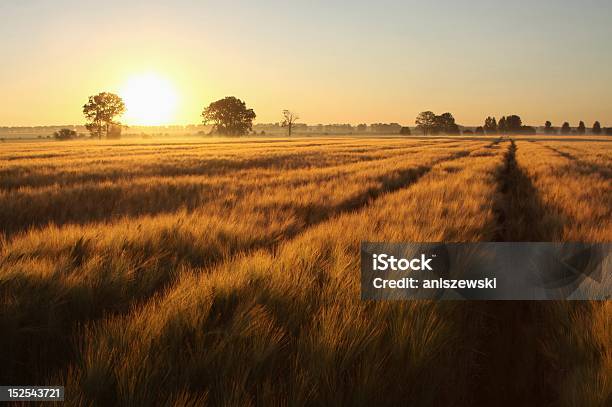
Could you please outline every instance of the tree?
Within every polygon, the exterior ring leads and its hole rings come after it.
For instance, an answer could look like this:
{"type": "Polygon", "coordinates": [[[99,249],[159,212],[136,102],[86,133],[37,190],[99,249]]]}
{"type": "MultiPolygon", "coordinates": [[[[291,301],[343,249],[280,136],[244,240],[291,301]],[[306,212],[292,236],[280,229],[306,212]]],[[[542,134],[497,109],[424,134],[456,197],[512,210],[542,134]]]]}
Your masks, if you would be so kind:
{"type": "Polygon", "coordinates": [[[498,123],[498,131],[501,133],[521,133],[525,131],[523,127],[521,118],[517,115],[502,116],[498,123]]]}
{"type": "Polygon", "coordinates": [[[583,121],[580,121],[578,126],[577,129],[577,134],[581,134],[582,135],[586,133],[586,129],[585,124],[583,121]]]}
{"type": "Polygon", "coordinates": [[[243,135],[252,130],[252,122],[256,117],[255,112],[251,109],[247,108],[245,102],[235,97],[231,96],[211,103],[202,113],[203,121],[204,124],[213,123],[213,128],[212,132],[224,135],[243,135]]]}
{"type": "Polygon", "coordinates": [[[420,113],[415,120],[416,128],[422,131],[424,135],[431,134],[429,133],[435,134],[436,130],[436,116],[433,112],[429,111],[425,111],[420,113]]]}
{"type": "Polygon", "coordinates": [[[486,133],[497,133],[498,129],[497,121],[496,121],[495,117],[487,117],[484,124],[483,128],[486,133]]]}
{"type": "Polygon", "coordinates": [[[568,122],[564,122],[561,128],[561,134],[569,134],[571,132],[571,128],[568,122]]]}
{"type": "Polygon", "coordinates": [[[601,126],[599,121],[595,121],[592,128],[592,133],[595,134],[601,134],[602,131],[601,126]]]}
{"type": "Polygon", "coordinates": [[[483,135],[485,132],[485,130],[483,126],[478,126],[477,128],[476,126],[475,132],[476,134],[483,135]]]}
{"type": "Polygon", "coordinates": [[[551,134],[555,132],[555,130],[552,126],[552,124],[550,121],[546,121],[544,130],[545,134],[551,134]]]}
{"type": "Polygon", "coordinates": [[[83,107],[83,113],[88,122],[85,127],[90,131],[92,136],[97,136],[100,140],[103,135],[108,136],[111,125],[119,125],[119,122],[115,122],[114,117],[122,115],[125,111],[125,105],[121,97],[115,94],[106,92],[102,92],[94,96],[90,96],[88,101],[83,107]]]}
{"type": "Polygon", "coordinates": [[[361,132],[360,133],[368,131],[367,130],[367,125],[364,123],[357,125],[356,128],[357,132],[361,132]]]}
{"type": "Polygon", "coordinates": [[[402,135],[410,135],[411,133],[411,131],[409,127],[404,126],[402,127],[401,128],[399,134],[402,135]]]}
{"type": "Polygon", "coordinates": [[[522,128],[522,121],[519,115],[511,115],[506,117],[506,131],[512,133],[517,133],[521,132],[522,128]]]}
{"type": "Polygon", "coordinates": [[[447,134],[459,134],[460,132],[458,125],[455,123],[455,119],[451,113],[446,112],[441,115],[436,116],[436,126],[440,132],[447,134]]]}
{"type": "Polygon", "coordinates": [[[503,133],[507,131],[506,117],[504,116],[503,116],[499,119],[498,126],[498,131],[501,133],[503,133]]]}
{"type": "Polygon", "coordinates": [[[54,138],[58,140],[68,140],[76,138],[77,135],[76,131],[70,129],[64,128],[54,133],[54,138]]]}
{"type": "Polygon", "coordinates": [[[455,120],[452,114],[447,112],[440,115],[436,115],[430,111],[422,112],[417,116],[415,121],[417,129],[421,130],[425,135],[430,134],[437,134],[441,132],[448,134],[459,134],[459,127],[455,122],[455,120]]]}
{"type": "Polygon", "coordinates": [[[283,116],[283,121],[281,125],[283,127],[287,127],[288,131],[289,138],[292,134],[292,129],[294,124],[299,118],[299,117],[296,113],[289,110],[283,110],[282,114],[283,116]]]}

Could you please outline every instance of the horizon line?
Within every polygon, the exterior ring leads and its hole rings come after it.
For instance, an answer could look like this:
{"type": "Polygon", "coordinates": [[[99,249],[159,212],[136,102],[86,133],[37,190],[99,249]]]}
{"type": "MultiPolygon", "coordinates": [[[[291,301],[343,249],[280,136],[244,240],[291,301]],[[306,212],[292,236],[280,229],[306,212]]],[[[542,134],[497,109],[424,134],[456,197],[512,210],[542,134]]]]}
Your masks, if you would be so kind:
{"type": "MultiPolygon", "coordinates": [[[[310,127],[319,126],[334,126],[349,125],[353,127],[363,124],[370,126],[374,124],[393,124],[412,128],[417,126],[413,124],[406,125],[399,122],[383,122],[381,121],[368,123],[364,122],[353,123],[349,122],[321,123],[305,123],[299,122],[294,125],[305,125],[310,127]]],[[[203,127],[212,126],[212,124],[194,123],[188,123],[184,124],[178,123],[154,125],[132,124],[127,124],[119,123],[123,126],[130,128],[144,127],[145,128],[157,128],[180,127],[203,127]]],[[[0,124],[0,129],[12,128],[10,129],[29,128],[72,127],[85,127],[85,124],[73,124],[65,123],[63,124],[44,124],[22,125],[10,125],[0,124]]],[[[280,127],[281,122],[262,122],[260,123],[253,123],[253,126],[262,125],[279,125],[280,127]]],[[[473,127],[475,128],[483,126],[483,124],[474,125],[456,124],[460,127],[473,127]]],[[[553,128],[560,127],[565,122],[569,123],[570,127],[574,127],[571,122],[566,120],[557,126],[553,123],[553,128]]],[[[533,127],[544,127],[545,121],[544,123],[535,125],[531,124],[524,124],[522,125],[533,127]]],[[[590,124],[584,121],[586,128],[590,128],[595,122],[590,124]]],[[[595,120],[600,123],[602,128],[607,127],[602,121],[595,120]]]]}

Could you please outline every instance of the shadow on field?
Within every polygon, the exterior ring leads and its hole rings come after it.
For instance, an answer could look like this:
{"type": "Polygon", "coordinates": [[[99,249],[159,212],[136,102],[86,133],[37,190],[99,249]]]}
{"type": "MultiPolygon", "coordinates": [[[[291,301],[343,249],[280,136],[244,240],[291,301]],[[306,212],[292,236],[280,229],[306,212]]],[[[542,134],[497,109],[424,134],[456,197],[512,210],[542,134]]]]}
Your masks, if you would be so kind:
{"type": "MultiPolygon", "coordinates": [[[[85,225],[90,223],[115,221],[124,217],[134,217],[169,214],[181,210],[193,211],[211,202],[228,191],[226,184],[210,182],[215,176],[224,175],[237,171],[256,169],[264,171],[279,170],[297,170],[309,168],[321,168],[331,165],[332,161],[341,159],[340,165],[375,161],[385,158],[365,151],[349,159],[337,154],[304,153],[278,154],[273,157],[261,157],[238,159],[220,159],[216,158],[203,160],[186,159],[187,164],[178,167],[175,163],[148,164],[144,167],[125,171],[114,168],[104,168],[98,173],[49,169],[40,173],[21,167],[0,169],[0,212],[0,232],[10,237],[21,232],[51,225],[85,225]],[[197,178],[191,179],[181,179],[192,176],[197,178]]],[[[253,188],[236,187],[229,190],[236,193],[253,192],[253,188]]],[[[407,146],[408,151],[422,146],[407,146]]]]}
{"type": "MultiPolygon", "coordinates": [[[[302,209],[303,223],[300,227],[287,229],[282,236],[231,253],[194,261],[189,252],[171,251],[172,255],[162,255],[144,247],[123,246],[120,256],[92,250],[87,241],[79,240],[70,251],[67,262],[48,274],[32,276],[18,271],[22,261],[33,259],[7,258],[1,259],[0,268],[11,266],[13,272],[0,279],[0,305],[4,304],[4,312],[0,312],[0,382],[10,379],[12,385],[39,383],[59,368],[67,366],[77,356],[79,351],[72,342],[75,330],[89,321],[124,313],[137,304],[150,298],[173,282],[179,273],[181,264],[204,268],[209,267],[229,257],[259,249],[274,250],[279,244],[330,218],[365,207],[384,195],[409,186],[426,174],[435,165],[470,155],[470,150],[456,152],[434,161],[429,165],[405,169],[381,176],[379,187],[370,189],[333,207],[306,207],[302,209]],[[70,278],[74,275],[85,275],[85,283],[70,278]],[[130,270],[122,274],[115,271],[126,269],[130,270]],[[34,370],[21,368],[35,366],[34,370]]],[[[180,241],[175,247],[185,246],[180,241]]]]}
{"type": "Polygon", "coordinates": [[[571,161],[572,171],[579,173],[580,175],[584,175],[589,176],[594,174],[598,174],[602,177],[607,180],[612,179],[612,166],[599,165],[592,163],[587,162],[582,160],[568,152],[563,151],[551,146],[543,145],[550,150],[571,161]]]}
{"type": "Polygon", "coordinates": [[[516,143],[512,140],[505,158],[504,165],[498,175],[499,192],[495,205],[497,216],[497,226],[493,241],[506,242],[519,241],[523,242],[530,241],[551,241],[555,236],[559,236],[562,229],[562,220],[551,217],[551,212],[547,210],[540,197],[538,191],[530,179],[517,164],[516,157],[516,143]]]}
{"type": "MultiPolygon", "coordinates": [[[[547,406],[558,405],[562,374],[560,366],[554,366],[544,354],[542,344],[550,341],[551,326],[557,323],[551,316],[556,305],[553,301],[487,301],[470,303],[471,311],[481,316],[480,335],[478,368],[474,378],[472,393],[475,399],[475,406],[547,406]]],[[[497,213],[497,228],[493,240],[500,242],[518,242],[553,241],[561,236],[562,220],[554,218],[540,199],[538,190],[516,161],[517,144],[511,139],[503,166],[498,174],[499,194],[495,205],[497,213]]]]}
{"type": "MultiPolygon", "coordinates": [[[[308,205],[300,207],[292,206],[300,218],[304,219],[307,227],[311,227],[328,220],[332,217],[348,212],[355,211],[364,208],[383,195],[391,193],[407,187],[416,182],[423,176],[429,172],[433,166],[445,162],[456,160],[470,155],[470,151],[459,151],[447,157],[434,161],[431,165],[405,169],[381,176],[378,180],[381,183],[379,187],[370,188],[359,194],[343,202],[331,211],[327,208],[313,205],[308,205]]],[[[288,237],[293,237],[302,231],[300,229],[288,237]]]]}

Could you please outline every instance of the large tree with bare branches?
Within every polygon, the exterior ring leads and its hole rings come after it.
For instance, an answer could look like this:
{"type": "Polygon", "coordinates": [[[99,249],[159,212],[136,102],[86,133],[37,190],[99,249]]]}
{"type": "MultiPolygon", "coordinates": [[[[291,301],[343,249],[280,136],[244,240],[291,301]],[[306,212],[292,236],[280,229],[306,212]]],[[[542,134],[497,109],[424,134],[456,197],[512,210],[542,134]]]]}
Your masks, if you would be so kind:
{"type": "Polygon", "coordinates": [[[283,110],[282,114],[283,116],[283,120],[281,124],[283,127],[287,127],[288,131],[289,138],[292,134],[292,130],[295,123],[299,118],[299,117],[296,113],[289,110],[283,110]]]}

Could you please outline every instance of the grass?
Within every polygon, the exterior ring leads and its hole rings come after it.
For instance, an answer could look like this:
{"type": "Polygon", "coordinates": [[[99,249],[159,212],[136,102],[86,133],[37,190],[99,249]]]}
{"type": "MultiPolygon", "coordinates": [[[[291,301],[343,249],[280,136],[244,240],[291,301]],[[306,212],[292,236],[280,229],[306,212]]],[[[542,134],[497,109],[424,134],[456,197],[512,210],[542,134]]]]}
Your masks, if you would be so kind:
{"type": "MultiPolygon", "coordinates": [[[[536,143],[520,142],[518,150],[518,158],[539,194],[541,202],[547,209],[549,223],[556,233],[550,235],[552,241],[572,241],[609,242],[612,235],[611,210],[612,194],[610,173],[611,151],[600,143],[577,144],[568,146],[557,143],[543,143],[543,147],[536,143]]],[[[546,356],[550,371],[555,372],[554,380],[560,384],[560,399],[566,405],[608,405],[612,400],[612,326],[610,301],[602,302],[554,302],[542,307],[543,328],[540,348],[546,356]]]]}
{"type": "Polygon", "coordinates": [[[363,240],[416,241],[565,240],[610,241],[609,148],[605,142],[501,141],[497,139],[374,139],[342,138],[217,140],[168,143],[142,142],[7,143],[0,148],[0,219],[3,233],[0,250],[0,381],[10,383],[65,384],[69,404],[136,405],[164,404],[185,405],[305,405],[340,404],[489,405],[519,400],[517,393],[531,390],[540,373],[548,375],[537,400],[564,405],[603,405],[610,395],[611,349],[608,303],[524,305],[514,318],[508,304],[413,302],[367,302],[359,297],[359,242],[363,240]],[[505,345],[504,337],[516,337],[520,333],[533,337],[508,353],[510,360],[494,360],[492,345],[505,345]],[[500,365],[523,379],[492,373],[500,365]],[[501,379],[515,382],[503,391],[495,393],[501,379]],[[507,317],[507,327],[499,327],[499,316],[507,317]]]}

